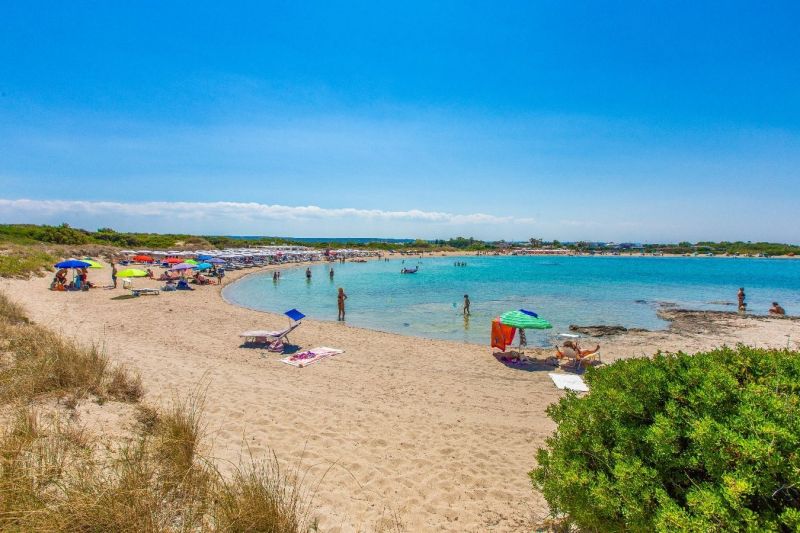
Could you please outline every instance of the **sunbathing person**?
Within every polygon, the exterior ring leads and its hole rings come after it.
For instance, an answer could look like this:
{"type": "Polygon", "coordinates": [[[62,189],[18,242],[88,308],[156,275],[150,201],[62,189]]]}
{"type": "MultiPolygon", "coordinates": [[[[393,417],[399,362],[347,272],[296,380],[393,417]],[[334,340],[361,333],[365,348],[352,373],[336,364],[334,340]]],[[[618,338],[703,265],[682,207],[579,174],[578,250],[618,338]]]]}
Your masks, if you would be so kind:
{"type": "Polygon", "coordinates": [[[782,316],[786,314],[784,308],[783,308],[776,302],[772,302],[772,306],[769,310],[769,314],[772,315],[777,315],[782,316]]]}

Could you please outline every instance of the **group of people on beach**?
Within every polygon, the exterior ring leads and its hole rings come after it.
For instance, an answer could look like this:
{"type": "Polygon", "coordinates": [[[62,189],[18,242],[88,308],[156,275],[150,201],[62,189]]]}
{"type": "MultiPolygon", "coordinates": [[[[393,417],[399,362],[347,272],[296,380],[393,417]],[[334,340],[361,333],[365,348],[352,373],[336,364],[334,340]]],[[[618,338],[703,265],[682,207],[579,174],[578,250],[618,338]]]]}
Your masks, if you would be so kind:
{"type": "MultiPolygon", "coordinates": [[[[738,311],[742,313],[747,312],[747,304],[745,301],[746,296],[744,288],[740,287],[737,294],[738,306],[738,311]]],[[[770,315],[777,316],[782,316],[786,314],[785,309],[776,302],[773,301],[771,307],[768,311],[770,315]]]]}
{"type": "Polygon", "coordinates": [[[52,282],[51,281],[50,289],[56,291],[87,290],[95,285],[88,281],[88,272],[86,268],[79,269],[71,282],[67,280],[67,269],[62,268],[57,271],[52,282]]]}

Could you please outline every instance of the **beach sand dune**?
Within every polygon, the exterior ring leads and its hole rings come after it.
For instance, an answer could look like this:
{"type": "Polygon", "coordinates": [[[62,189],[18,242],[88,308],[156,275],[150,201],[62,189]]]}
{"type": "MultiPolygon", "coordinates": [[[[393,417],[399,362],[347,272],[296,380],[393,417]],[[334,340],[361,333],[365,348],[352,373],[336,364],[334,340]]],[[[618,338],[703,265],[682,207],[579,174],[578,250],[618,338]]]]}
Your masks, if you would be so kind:
{"type": "MultiPolygon", "coordinates": [[[[287,325],[286,317],[239,308],[222,301],[219,287],[201,287],[192,292],[175,292],[131,299],[123,289],[68,293],[48,292],[49,278],[0,281],[0,288],[25,307],[33,320],[85,343],[101,343],[113,361],[126,363],[140,372],[147,389],[146,401],[156,404],[168,402],[175,394],[186,395],[200,384],[205,390],[210,452],[223,468],[238,461],[244,452],[262,458],[273,452],[287,469],[298,465],[314,498],[312,506],[323,531],[528,531],[548,514],[545,501],[531,487],[527,474],[535,464],[535,451],[555,428],[544,411],[563,394],[552,385],[546,364],[514,369],[495,360],[489,347],[422,339],[370,331],[341,324],[306,320],[290,339],[304,349],[326,345],[346,352],[302,369],[279,363],[279,355],[241,346],[240,332],[251,329],[281,329],[287,325]]],[[[719,333],[712,322],[704,332],[675,331],[631,334],[603,340],[604,360],[650,354],[660,349],[702,349],[739,341],[783,347],[800,339],[797,320],[743,320],[719,333]]],[[[108,283],[108,270],[92,271],[89,278],[99,284],[108,283]]],[[[159,282],[137,280],[137,287],[158,286],[159,282]]],[[[244,274],[234,271],[228,281],[244,274]]]]}

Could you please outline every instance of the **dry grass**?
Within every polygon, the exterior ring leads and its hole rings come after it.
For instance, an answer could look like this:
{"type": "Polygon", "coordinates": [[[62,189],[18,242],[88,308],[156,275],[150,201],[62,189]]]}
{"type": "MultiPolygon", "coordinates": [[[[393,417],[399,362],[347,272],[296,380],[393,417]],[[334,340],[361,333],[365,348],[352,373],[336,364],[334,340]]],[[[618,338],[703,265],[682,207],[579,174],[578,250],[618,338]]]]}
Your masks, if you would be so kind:
{"type": "Polygon", "coordinates": [[[108,357],[96,346],[85,347],[66,339],[43,327],[28,322],[19,306],[9,300],[4,294],[0,293],[0,352],[3,356],[0,362],[0,403],[23,399],[28,400],[48,394],[64,396],[71,395],[79,399],[91,394],[102,401],[111,398],[123,401],[136,401],[144,394],[141,379],[122,367],[110,368],[108,357]]]}
{"type": "Polygon", "coordinates": [[[21,308],[0,293],[0,408],[11,415],[6,429],[0,436],[0,531],[104,532],[177,531],[257,531],[291,533],[309,530],[307,507],[302,505],[296,476],[281,471],[275,458],[267,463],[252,462],[238,469],[228,480],[202,455],[205,427],[202,421],[204,394],[199,390],[183,399],[177,399],[163,412],[139,404],[136,411],[137,430],[131,439],[94,445],[75,422],[74,410],[81,398],[136,402],[143,396],[142,378],[121,366],[112,368],[106,355],[95,347],[84,348],[26,320],[21,308]],[[54,396],[60,397],[68,412],[56,410],[44,421],[33,407],[54,396]]]}
{"type": "Polygon", "coordinates": [[[246,466],[237,468],[230,482],[219,476],[216,493],[216,504],[213,514],[215,530],[237,532],[263,531],[292,532],[311,529],[314,525],[307,522],[308,510],[301,495],[297,475],[293,472],[283,472],[275,456],[269,461],[258,462],[253,460],[246,466]],[[269,525],[270,529],[265,529],[264,525],[269,525]]]}
{"type": "Polygon", "coordinates": [[[34,531],[131,531],[257,531],[293,533],[310,530],[306,509],[300,500],[296,476],[281,471],[276,460],[263,463],[253,462],[238,469],[230,479],[224,478],[199,452],[202,448],[201,400],[190,399],[175,404],[160,416],[150,409],[142,411],[152,423],[149,432],[142,423],[138,435],[111,453],[98,453],[86,444],[86,438],[67,421],[55,421],[44,425],[30,409],[20,409],[0,442],[0,530],[34,531]]]}

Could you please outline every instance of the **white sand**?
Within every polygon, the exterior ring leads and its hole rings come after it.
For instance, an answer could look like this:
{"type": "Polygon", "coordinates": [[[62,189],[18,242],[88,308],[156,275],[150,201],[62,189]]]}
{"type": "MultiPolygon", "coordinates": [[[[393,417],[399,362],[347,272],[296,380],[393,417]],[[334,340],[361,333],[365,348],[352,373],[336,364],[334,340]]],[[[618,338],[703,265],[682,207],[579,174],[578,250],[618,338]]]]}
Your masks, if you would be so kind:
{"type": "MultiPolygon", "coordinates": [[[[286,317],[236,307],[223,301],[217,286],[125,299],[112,299],[129,293],[122,289],[68,293],[48,291],[50,276],[28,280],[1,280],[0,289],[25,306],[31,319],[84,343],[101,343],[114,361],[126,362],[142,373],[149,403],[167,402],[175,393],[186,395],[199,384],[206,386],[206,418],[215,458],[237,463],[245,443],[257,457],[274,451],[281,462],[307,471],[306,486],[314,492],[313,508],[323,531],[391,531],[400,526],[407,531],[527,531],[548,514],[545,501],[532,489],[527,473],[535,466],[535,451],[555,427],[545,414],[546,407],[563,395],[547,376],[552,367],[541,365],[513,369],[495,360],[489,347],[408,337],[306,319],[290,338],[304,349],[322,345],[343,349],[347,352],[302,369],[279,363],[279,355],[242,347],[238,333],[250,329],[279,329],[287,325],[286,317]]],[[[665,332],[630,334],[603,341],[604,360],[654,353],[658,348],[694,350],[738,342],[781,347],[800,341],[800,322],[789,320],[743,320],[724,336],[665,332]]],[[[90,270],[90,281],[108,285],[110,270],[90,270]]],[[[158,287],[160,282],[136,280],[136,287],[158,287]]],[[[231,273],[226,282],[246,274],[251,270],[231,273]]]]}

